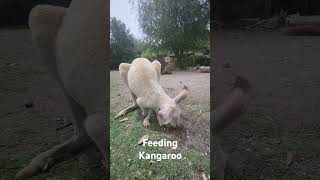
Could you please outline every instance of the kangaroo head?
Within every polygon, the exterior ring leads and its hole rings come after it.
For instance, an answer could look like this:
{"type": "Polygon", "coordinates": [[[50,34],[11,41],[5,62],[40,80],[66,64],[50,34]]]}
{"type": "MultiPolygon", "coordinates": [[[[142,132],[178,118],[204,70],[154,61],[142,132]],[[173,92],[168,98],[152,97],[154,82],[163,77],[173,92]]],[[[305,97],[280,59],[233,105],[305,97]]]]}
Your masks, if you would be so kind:
{"type": "Polygon", "coordinates": [[[166,106],[160,109],[157,115],[158,123],[159,121],[160,126],[169,124],[174,127],[178,127],[181,126],[181,110],[178,106],[178,105],[181,101],[187,97],[188,93],[188,88],[185,86],[184,86],[182,91],[174,98],[171,99],[171,101],[168,106],[166,106]]]}

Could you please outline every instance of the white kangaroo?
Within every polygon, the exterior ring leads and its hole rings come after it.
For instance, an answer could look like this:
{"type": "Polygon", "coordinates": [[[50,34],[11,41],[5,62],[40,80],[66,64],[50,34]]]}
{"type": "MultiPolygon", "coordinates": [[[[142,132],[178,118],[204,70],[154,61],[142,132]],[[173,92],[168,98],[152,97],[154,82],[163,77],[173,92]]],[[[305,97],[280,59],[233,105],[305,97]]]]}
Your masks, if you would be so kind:
{"type": "Polygon", "coordinates": [[[168,124],[175,127],[181,125],[181,111],[177,104],[187,97],[188,93],[188,89],[185,85],[183,89],[175,98],[169,97],[165,92],[162,87],[159,83],[161,72],[161,65],[159,61],[155,61],[151,62],[147,59],[143,58],[136,58],[131,64],[125,63],[121,63],[119,67],[119,71],[130,91],[134,101],[133,105],[121,111],[115,118],[121,117],[127,113],[134,110],[139,107],[141,108],[143,116],[145,116],[143,124],[146,127],[150,126],[149,120],[153,111],[157,112],[157,118],[160,126],[168,124]]]}
{"type": "Polygon", "coordinates": [[[104,164],[107,165],[107,146],[108,142],[107,135],[107,116],[106,112],[107,108],[107,81],[109,73],[106,70],[108,43],[107,39],[109,27],[108,22],[108,1],[104,0],[73,0],[68,8],[59,7],[47,5],[39,5],[33,8],[29,17],[29,24],[32,34],[33,39],[39,50],[41,56],[45,61],[49,69],[62,88],[71,108],[74,119],[73,123],[75,132],[72,138],[61,144],[57,145],[33,158],[29,165],[16,174],[16,179],[25,179],[47,169],[57,160],[67,154],[72,154],[94,142],[99,149],[103,157],[104,164]]]}

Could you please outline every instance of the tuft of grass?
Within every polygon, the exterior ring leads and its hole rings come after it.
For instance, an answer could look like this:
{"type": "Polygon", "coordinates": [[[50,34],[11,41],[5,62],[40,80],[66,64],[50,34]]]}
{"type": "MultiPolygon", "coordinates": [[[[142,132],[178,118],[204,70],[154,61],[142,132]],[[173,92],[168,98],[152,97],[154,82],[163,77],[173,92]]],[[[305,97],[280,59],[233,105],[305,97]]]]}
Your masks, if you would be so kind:
{"type": "MultiPolygon", "coordinates": [[[[159,126],[153,117],[150,121],[151,127],[147,128],[143,127],[142,118],[137,115],[139,114],[135,111],[126,116],[130,120],[121,123],[117,120],[112,120],[110,125],[111,153],[111,175],[112,179],[173,179],[178,177],[184,179],[192,179],[197,176],[199,177],[203,171],[207,176],[209,173],[209,158],[196,150],[183,148],[178,144],[178,148],[174,150],[169,147],[153,147],[138,145],[139,139],[144,135],[148,134],[151,141],[158,141],[162,139],[162,135],[159,126]],[[182,159],[178,160],[169,160],[165,159],[161,161],[139,159],[139,152],[162,154],[178,153],[182,153],[182,159]]],[[[117,113],[112,113],[110,117],[114,117],[117,113]]]]}

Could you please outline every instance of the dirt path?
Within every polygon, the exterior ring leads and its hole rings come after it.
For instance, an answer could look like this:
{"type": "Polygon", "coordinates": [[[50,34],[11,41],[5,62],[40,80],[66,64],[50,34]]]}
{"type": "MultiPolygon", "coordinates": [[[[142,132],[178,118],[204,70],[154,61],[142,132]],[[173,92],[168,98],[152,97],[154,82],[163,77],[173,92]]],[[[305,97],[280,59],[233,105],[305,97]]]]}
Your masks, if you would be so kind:
{"type": "Polygon", "coordinates": [[[222,136],[222,141],[225,149],[230,153],[230,157],[237,167],[237,173],[245,179],[320,179],[320,130],[320,111],[319,107],[320,93],[320,74],[319,70],[320,64],[320,37],[296,37],[284,36],[277,32],[252,32],[230,31],[219,31],[214,33],[214,45],[215,75],[216,79],[214,86],[216,90],[214,99],[218,102],[229,91],[233,73],[242,75],[248,78],[252,84],[253,90],[253,97],[248,113],[230,128],[226,130],[222,136]],[[223,67],[225,62],[230,62],[233,68],[227,69],[223,67]]]}
{"type": "MultiPolygon", "coordinates": [[[[30,31],[24,29],[10,30],[1,29],[0,32],[0,128],[0,179],[13,179],[15,173],[28,163],[36,155],[65,140],[73,134],[72,126],[56,132],[56,128],[68,123],[72,117],[62,92],[50,75],[42,62],[38,57],[36,50],[32,44],[30,31]],[[32,104],[32,107],[26,109],[25,104],[32,104]]],[[[77,156],[72,159],[54,166],[50,172],[42,174],[38,176],[44,179],[48,177],[55,178],[79,179],[88,177],[95,179],[101,179],[101,174],[99,167],[89,168],[88,164],[84,163],[85,156],[77,156]],[[67,174],[65,169],[68,169],[67,174]]]]}

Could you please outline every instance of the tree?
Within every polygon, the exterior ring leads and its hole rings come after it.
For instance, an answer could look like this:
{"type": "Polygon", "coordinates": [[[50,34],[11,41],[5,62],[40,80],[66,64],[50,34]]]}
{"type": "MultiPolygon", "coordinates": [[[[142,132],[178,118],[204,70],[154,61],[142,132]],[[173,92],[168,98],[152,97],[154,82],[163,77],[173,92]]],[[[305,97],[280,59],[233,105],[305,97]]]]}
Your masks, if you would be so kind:
{"type": "Polygon", "coordinates": [[[140,27],[147,36],[147,42],[151,45],[162,49],[166,49],[174,53],[177,59],[177,62],[180,67],[184,66],[181,61],[182,59],[183,53],[195,49],[199,44],[199,42],[209,42],[209,4],[208,0],[202,1],[204,0],[137,0],[139,20],[140,27]]]}
{"type": "Polygon", "coordinates": [[[122,22],[114,17],[112,17],[110,23],[111,36],[110,39],[111,60],[111,69],[117,69],[120,63],[132,61],[136,55],[135,44],[133,35],[129,33],[131,32],[126,28],[126,25],[122,22]]]}

